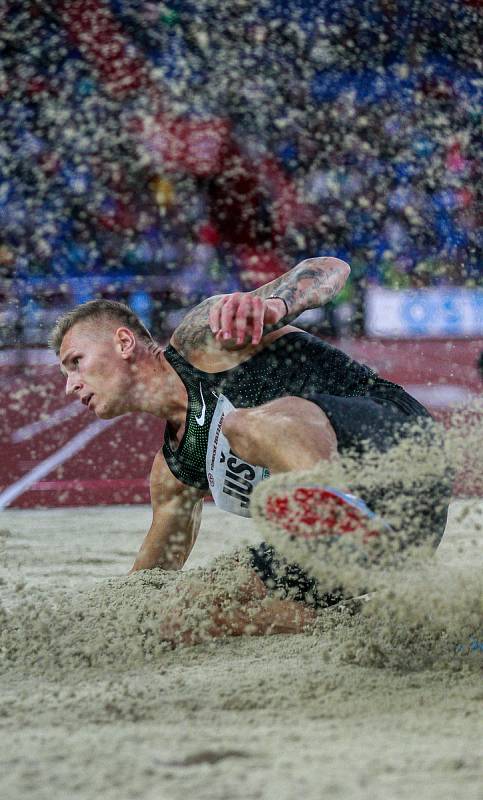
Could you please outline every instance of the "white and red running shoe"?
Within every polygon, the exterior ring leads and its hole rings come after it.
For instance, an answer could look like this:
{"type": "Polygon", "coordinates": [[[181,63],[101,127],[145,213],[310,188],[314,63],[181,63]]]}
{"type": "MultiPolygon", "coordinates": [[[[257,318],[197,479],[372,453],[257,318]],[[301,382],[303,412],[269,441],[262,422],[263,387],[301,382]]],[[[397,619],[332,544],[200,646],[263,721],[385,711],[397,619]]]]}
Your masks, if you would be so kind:
{"type": "Polygon", "coordinates": [[[329,540],[337,539],[348,534],[358,534],[363,543],[392,531],[391,527],[368,507],[364,501],[352,495],[329,486],[313,485],[291,487],[287,490],[279,487],[272,492],[268,492],[263,499],[263,505],[257,509],[266,522],[289,534],[290,538],[309,541],[325,537],[329,540]]]}

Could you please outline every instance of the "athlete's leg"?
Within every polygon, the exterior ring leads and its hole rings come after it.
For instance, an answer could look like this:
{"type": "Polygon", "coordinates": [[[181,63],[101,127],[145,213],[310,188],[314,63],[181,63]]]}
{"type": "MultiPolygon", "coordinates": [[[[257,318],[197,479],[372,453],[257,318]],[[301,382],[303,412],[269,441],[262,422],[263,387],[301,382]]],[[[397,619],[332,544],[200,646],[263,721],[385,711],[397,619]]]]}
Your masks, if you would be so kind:
{"type": "Polygon", "coordinates": [[[416,548],[435,548],[443,534],[447,508],[451,492],[451,477],[448,473],[441,431],[428,414],[420,413],[419,408],[405,410],[389,400],[378,398],[313,395],[313,403],[322,406],[335,431],[343,468],[340,473],[327,470],[319,463],[314,470],[299,476],[296,469],[289,475],[279,475],[261,483],[251,497],[250,508],[252,517],[270,542],[284,554],[283,541],[290,543],[285,553],[294,560],[290,542],[295,538],[309,545],[309,560],[306,565],[300,558],[301,567],[309,566],[314,538],[325,550],[325,543],[332,547],[332,533],[343,535],[352,554],[352,539],[344,535],[356,530],[363,534],[361,564],[368,549],[376,559],[399,563],[416,548]],[[276,533],[276,541],[270,538],[270,531],[276,533]],[[334,474],[334,481],[327,476],[334,474]],[[341,475],[344,485],[338,480],[341,475]]]}
{"type": "Polygon", "coordinates": [[[238,409],[228,414],[223,423],[223,432],[227,438],[233,451],[241,458],[250,463],[266,467],[273,473],[309,469],[322,460],[328,461],[337,457],[337,439],[334,430],[325,413],[313,402],[300,398],[290,396],[274,400],[256,408],[238,409]]]}

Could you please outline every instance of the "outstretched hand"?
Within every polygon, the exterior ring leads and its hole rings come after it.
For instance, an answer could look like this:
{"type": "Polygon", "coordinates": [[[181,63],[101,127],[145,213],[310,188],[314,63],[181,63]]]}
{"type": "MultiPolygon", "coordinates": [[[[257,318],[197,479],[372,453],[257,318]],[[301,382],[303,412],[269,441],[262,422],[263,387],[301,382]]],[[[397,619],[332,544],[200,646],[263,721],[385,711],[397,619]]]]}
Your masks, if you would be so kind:
{"type": "Polygon", "coordinates": [[[237,292],[223,296],[213,304],[209,317],[210,328],[217,341],[224,345],[241,347],[250,344],[255,345],[259,344],[266,326],[277,324],[286,314],[286,307],[284,301],[278,298],[265,299],[256,294],[237,292]]]}

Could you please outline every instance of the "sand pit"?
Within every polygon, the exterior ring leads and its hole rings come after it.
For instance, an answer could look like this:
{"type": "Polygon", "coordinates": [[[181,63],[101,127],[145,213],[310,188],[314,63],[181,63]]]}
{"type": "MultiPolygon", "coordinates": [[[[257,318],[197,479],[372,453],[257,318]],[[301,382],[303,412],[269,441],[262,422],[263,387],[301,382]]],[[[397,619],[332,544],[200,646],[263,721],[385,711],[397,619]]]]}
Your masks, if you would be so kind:
{"type": "Polygon", "coordinates": [[[2,601],[1,698],[0,710],[2,763],[0,794],[9,800],[66,798],[239,800],[313,800],[325,797],[369,800],[483,798],[481,757],[483,692],[480,651],[470,632],[481,639],[482,502],[474,500],[453,502],[448,528],[432,567],[427,598],[421,592],[422,583],[409,574],[387,594],[370,601],[359,614],[325,611],[314,634],[228,639],[174,651],[161,644],[157,631],[161,614],[178,581],[190,581],[221,552],[260,539],[251,522],[205,507],[202,531],[184,574],[140,573],[129,579],[125,577],[151,518],[147,507],[4,512],[0,521],[2,601]],[[463,652],[454,653],[454,637],[460,627],[463,652]]]}

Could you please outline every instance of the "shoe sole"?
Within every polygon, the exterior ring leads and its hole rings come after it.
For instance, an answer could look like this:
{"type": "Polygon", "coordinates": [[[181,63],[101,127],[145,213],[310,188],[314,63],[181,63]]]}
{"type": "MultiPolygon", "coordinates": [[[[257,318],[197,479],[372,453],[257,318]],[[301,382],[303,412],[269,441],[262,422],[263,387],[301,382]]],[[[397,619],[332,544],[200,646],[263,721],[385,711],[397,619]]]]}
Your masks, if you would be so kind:
{"type": "Polygon", "coordinates": [[[331,538],[339,538],[348,534],[361,534],[364,543],[392,529],[371,511],[362,500],[327,486],[300,486],[285,492],[279,490],[275,493],[267,495],[262,513],[266,521],[285,531],[290,537],[310,541],[323,537],[331,538]]]}

